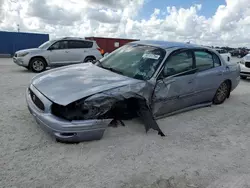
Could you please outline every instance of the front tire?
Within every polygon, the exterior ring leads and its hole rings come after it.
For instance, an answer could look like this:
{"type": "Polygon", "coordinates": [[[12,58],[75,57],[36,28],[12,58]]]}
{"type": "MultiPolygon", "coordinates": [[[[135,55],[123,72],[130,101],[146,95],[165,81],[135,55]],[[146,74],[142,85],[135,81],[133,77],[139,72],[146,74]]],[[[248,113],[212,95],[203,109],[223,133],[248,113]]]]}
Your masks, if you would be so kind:
{"type": "Polygon", "coordinates": [[[229,95],[230,91],[230,86],[228,82],[223,82],[219,87],[217,90],[213,100],[213,103],[217,105],[220,104],[222,104],[226,99],[229,95]]]}
{"type": "Polygon", "coordinates": [[[30,65],[29,66],[32,71],[36,73],[38,73],[43,72],[46,68],[46,63],[44,59],[40,58],[34,58],[30,61],[30,65]]]}
{"type": "Polygon", "coordinates": [[[84,61],[84,63],[89,63],[94,61],[96,59],[92,57],[86,57],[84,61]]]}

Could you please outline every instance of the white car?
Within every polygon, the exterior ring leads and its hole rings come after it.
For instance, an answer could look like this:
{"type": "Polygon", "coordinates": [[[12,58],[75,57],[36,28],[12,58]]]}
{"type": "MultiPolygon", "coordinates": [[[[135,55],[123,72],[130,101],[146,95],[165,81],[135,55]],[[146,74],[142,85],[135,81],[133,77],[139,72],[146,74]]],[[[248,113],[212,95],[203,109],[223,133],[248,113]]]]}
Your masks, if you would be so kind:
{"type": "Polygon", "coordinates": [[[215,49],[221,56],[226,62],[230,62],[231,58],[231,54],[225,50],[223,49],[215,49]]]}
{"type": "Polygon", "coordinates": [[[95,41],[87,40],[81,38],[77,38],[68,37],[60,39],[52,40],[46,42],[37,48],[32,49],[28,49],[17,51],[14,55],[13,60],[17,65],[25,67],[35,72],[40,72],[44,71],[48,67],[55,67],[74,64],[88,62],[101,59],[103,56],[102,51],[99,47],[95,41]]]}
{"type": "Polygon", "coordinates": [[[241,67],[240,75],[242,79],[247,79],[245,78],[250,77],[250,54],[248,54],[242,58],[240,62],[240,69],[241,67]]]}

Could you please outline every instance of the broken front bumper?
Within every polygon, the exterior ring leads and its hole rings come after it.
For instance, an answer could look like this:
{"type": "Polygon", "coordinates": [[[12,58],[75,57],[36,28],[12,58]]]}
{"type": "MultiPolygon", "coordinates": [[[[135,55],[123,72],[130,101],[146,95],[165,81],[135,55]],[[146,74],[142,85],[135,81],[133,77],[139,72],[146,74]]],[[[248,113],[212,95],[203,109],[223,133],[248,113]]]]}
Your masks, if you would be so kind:
{"type": "Polygon", "coordinates": [[[34,117],[38,124],[47,132],[54,136],[58,141],[67,142],[76,142],[96,140],[100,140],[103,136],[105,130],[108,126],[112,119],[96,120],[98,119],[89,120],[71,121],[67,121],[63,119],[57,117],[52,114],[50,108],[53,103],[44,96],[31,84],[30,89],[31,90],[27,89],[26,94],[26,99],[29,111],[34,117]],[[44,110],[42,110],[35,104],[34,100],[40,100],[44,106],[44,110]],[[30,91],[32,91],[32,97],[30,91]]]}

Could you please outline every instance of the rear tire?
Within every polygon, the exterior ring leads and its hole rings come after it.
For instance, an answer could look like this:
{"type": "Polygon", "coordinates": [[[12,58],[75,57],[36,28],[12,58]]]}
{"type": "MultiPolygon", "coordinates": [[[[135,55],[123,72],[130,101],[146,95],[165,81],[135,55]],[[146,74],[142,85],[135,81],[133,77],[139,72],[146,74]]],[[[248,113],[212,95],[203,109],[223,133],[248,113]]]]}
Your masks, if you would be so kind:
{"type": "Polygon", "coordinates": [[[45,70],[47,65],[44,59],[40,58],[33,58],[30,62],[29,67],[33,72],[38,73],[43,72],[45,70]]]}
{"type": "Polygon", "coordinates": [[[92,57],[86,57],[84,61],[84,63],[89,63],[94,61],[96,59],[92,57]]]}
{"type": "Polygon", "coordinates": [[[241,79],[247,79],[247,76],[240,76],[241,79]]]}
{"type": "Polygon", "coordinates": [[[230,87],[229,83],[225,81],[225,82],[222,83],[217,90],[213,100],[213,103],[217,105],[220,104],[222,104],[226,99],[229,96],[230,92],[230,87]]]}

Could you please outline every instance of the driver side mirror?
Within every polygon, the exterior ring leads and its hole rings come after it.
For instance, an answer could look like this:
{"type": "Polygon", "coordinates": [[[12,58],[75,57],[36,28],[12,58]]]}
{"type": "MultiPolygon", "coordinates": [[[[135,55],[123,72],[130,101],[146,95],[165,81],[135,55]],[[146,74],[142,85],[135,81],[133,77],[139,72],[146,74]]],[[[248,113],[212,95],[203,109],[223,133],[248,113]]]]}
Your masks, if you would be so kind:
{"type": "Polygon", "coordinates": [[[164,80],[162,79],[166,78],[166,76],[163,70],[158,77],[157,80],[164,80]]]}

